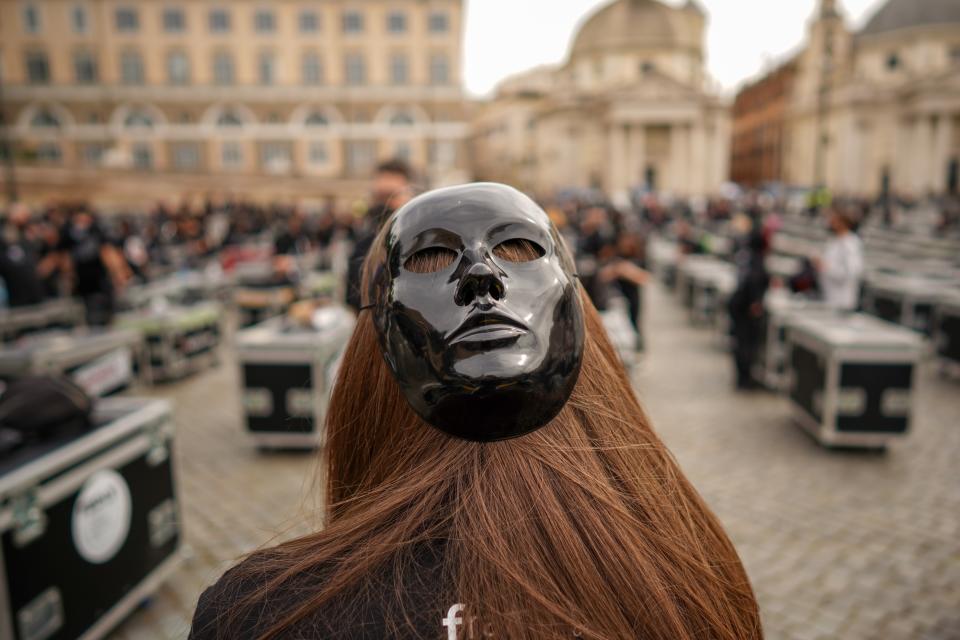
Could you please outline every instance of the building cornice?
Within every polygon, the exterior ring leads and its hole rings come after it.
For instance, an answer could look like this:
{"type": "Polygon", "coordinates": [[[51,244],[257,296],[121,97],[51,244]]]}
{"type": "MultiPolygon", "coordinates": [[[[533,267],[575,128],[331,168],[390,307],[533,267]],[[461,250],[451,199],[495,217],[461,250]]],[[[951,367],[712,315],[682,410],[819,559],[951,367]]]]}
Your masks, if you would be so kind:
{"type": "Polygon", "coordinates": [[[353,87],[333,86],[327,87],[305,86],[175,86],[47,85],[4,85],[4,93],[7,100],[36,100],[83,102],[171,102],[194,103],[221,102],[245,102],[249,103],[287,101],[292,102],[335,102],[339,101],[404,102],[436,102],[461,101],[465,100],[462,88],[457,86],[373,86],[353,87]]]}

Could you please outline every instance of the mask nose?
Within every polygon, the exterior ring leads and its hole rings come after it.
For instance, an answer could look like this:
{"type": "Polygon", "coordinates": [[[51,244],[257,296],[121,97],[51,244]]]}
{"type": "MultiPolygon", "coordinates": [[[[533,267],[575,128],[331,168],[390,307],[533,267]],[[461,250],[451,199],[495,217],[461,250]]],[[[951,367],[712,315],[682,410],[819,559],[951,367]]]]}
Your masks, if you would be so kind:
{"type": "Polygon", "coordinates": [[[496,272],[486,262],[480,261],[471,265],[461,277],[455,295],[455,303],[461,306],[469,305],[476,300],[490,296],[495,300],[503,299],[505,291],[504,284],[496,272]]]}

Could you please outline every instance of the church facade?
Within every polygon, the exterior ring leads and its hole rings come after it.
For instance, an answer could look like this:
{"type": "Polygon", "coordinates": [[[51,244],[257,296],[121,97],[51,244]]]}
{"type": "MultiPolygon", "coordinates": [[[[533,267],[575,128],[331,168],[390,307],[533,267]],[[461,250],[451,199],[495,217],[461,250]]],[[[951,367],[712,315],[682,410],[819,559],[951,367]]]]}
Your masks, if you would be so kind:
{"type": "MultiPolygon", "coordinates": [[[[914,198],[960,192],[960,4],[954,0],[887,0],[859,31],[851,30],[836,0],[821,0],[818,12],[810,23],[808,40],[803,50],[773,73],[743,89],[741,96],[783,73],[784,68],[792,69],[787,107],[765,126],[779,126],[785,132],[777,174],[762,174],[765,181],[779,181],[799,187],[825,186],[836,194],[870,197],[891,193],[914,198]]],[[[746,137],[759,135],[749,120],[757,117],[757,110],[735,111],[734,129],[746,137]]],[[[733,176],[755,175],[745,163],[750,157],[733,155],[733,176]]]]}
{"type": "Polygon", "coordinates": [[[599,188],[610,194],[623,194],[640,187],[681,196],[707,195],[717,190],[728,175],[730,127],[728,106],[711,88],[705,71],[704,38],[706,15],[693,0],[676,9],[655,0],[614,0],[589,16],[576,33],[567,61],[558,67],[539,68],[503,81],[494,98],[481,108],[474,122],[473,143],[475,170],[478,178],[505,181],[542,194],[577,188],[599,188]]]}

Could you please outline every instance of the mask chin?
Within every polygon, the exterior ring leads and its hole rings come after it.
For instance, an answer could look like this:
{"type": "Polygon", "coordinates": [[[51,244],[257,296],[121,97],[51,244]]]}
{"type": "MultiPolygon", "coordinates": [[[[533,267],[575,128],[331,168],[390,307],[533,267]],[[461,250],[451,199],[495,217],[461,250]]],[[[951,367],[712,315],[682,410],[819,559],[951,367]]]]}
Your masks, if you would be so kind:
{"type": "Polygon", "coordinates": [[[476,184],[433,191],[416,198],[396,213],[382,233],[368,293],[383,354],[407,401],[424,421],[453,436],[476,441],[492,441],[521,436],[548,424],[560,411],[574,389],[581,367],[584,339],[583,313],[570,259],[546,213],[524,195],[506,185],[476,184]],[[436,269],[407,268],[420,251],[454,254],[442,262],[431,263],[436,269]],[[531,247],[528,252],[504,250],[516,246],[531,247]],[[431,246],[441,240],[444,247],[431,246]]]}

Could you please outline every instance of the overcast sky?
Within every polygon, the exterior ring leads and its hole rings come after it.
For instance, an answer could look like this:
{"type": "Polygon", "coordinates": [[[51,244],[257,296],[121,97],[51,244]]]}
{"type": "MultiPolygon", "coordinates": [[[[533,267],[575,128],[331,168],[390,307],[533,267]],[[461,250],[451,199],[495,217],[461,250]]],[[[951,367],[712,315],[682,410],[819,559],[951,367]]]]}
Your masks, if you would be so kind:
{"type": "MultiPolygon", "coordinates": [[[[610,0],[467,0],[465,55],[465,85],[470,94],[485,95],[503,78],[537,65],[560,62],[565,59],[572,36],[580,22],[595,9],[610,0]]],[[[757,74],[795,48],[803,41],[807,23],[818,5],[818,0],[698,0],[708,13],[707,42],[707,63],[710,74],[729,92],[743,81],[757,74]]],[[[849,22],[858,28],[883,4],[884,0],[838,0],[849,22]]],[[[680,5],[684,0],[663,0],[667,4],[680,5]]]]}

